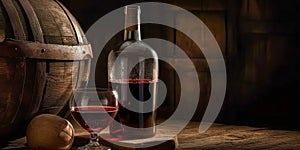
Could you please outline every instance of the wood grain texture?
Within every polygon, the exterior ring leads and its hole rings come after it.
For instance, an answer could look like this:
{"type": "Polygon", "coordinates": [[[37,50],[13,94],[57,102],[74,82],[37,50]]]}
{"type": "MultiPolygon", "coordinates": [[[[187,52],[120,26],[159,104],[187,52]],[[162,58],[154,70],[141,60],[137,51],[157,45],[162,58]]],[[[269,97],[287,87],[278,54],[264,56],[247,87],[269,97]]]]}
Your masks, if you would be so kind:
{"type": "Polygon", "coordinates": [[[87,43],[87,39],[85,38],[84,33],[80,27],[79,23],[77,21],[65,6],[61,4],[58,0],[55,1],[59,4],[59,5],[64,11],[67,15],[69,19],[72,24],[72,26],[76,35],[77,41],[79,45],[86,43],[87,43]]]}
{"type": "MultiPolygon", "coordinates": [[[[226,52],[226,34],[225,17],[225,13],[221,11],[219,12],[210,12],[192,11],[194,15],[196,15],[208,28],[215,38],[218,43],[221,50],[224,56],[225,56],[226,52]]],[[[175,37],[176,41],[176,45],[177,45],[186,52],[189,57],[196,58],[205,58],[201,50],[201,48],[209,48],[205,45],[207,44],[200,45],[200,47],[186,35],[179,31],[176,31],[176,35],[175,37]]],[[[193,33],[194,30],[202,30],[201,35],[198,35],[201,40],[203,40],[199,43],[209,43],[212,41],[207,41],[207,36],[209,36],[204,34],[207,32],[204,32],[205,28],[199,28],[199,26],[192,26],[191,24],[187,24],[187,22],[189,22],[194,21],[189,17],[184,15],[183,16],[181,12],[177,12],[176,19],[176,26],[180,26],[186,28],[190,30],[189,33],[193,33]]]]}
{"type": "Polygon", "coordinates": [[[53,1],[45,0],[38,0],[40,1],[33,0],[29,0],[35,11],[39,20],[40,25],[41,25],[45,40],[45,43],[59,44],[68,45],[75,45],[78,43],[76,37],[75,31],[73,29],[72,24],[69,19],[68,17],[57,3],[53,1]]]}
{"type": "MultiPolygon", "coordinates": [[[[220,124],[215,124],[212,126],[205,132],[201,134],[198,133],[199,122],[190,122],[177,136],[178,140],[177,147],[174,149],[181,150],[189,149],[194,150],[211,150],[215,149],[219,150],[236,149],[242,150],[251,149],[258,150],[256,149],[286,150],[284,149],[294,150],[298,150],[300,147],[300,131],[278,130],[274,130],[266,128],[262,128],[245,126],[228,125],[220,124]]],[[[1,149],[26,149],[26,137],[8,142],[6,146],[0,146],[1,149]]],[[[73,145],[73,149],[75,149],[76,145],[81,145],[88,142],[88,134],[77,127],[75,140],[73,145]]],[[[171,149],[170,145],[164,145],[166,146],[151,148],[152,149],[171,149]]]]}
{"type": "Polygon", "coordinates": [[[21,0],[19,1],[25,12],[29,21],[29,22],[33,36],[34,41],[35,41],[39,42],[44,43],[44,40],[42,31],[39,21],[33,8],[29,2],[28,0],[21,0]]]}
{"type": "Polygon", "coordinates": [[[18,115],[22,109],[20,109],[23,98],[24,87],[26,72],[26,68],[25,61],[24,59],[20,59],[18,60],[10,61],[8,65],[13,68],[4,68],[7,69],[12,69],[14,73],[12,76],[12,80],[8,83],[9,86],[4,85],[0,86],[1,90],[0,96],[4,99],[2,99],[0,110],[1,108],[1,121],[3,121],[0,126],[0,135],[8,136],[11,132],[15,133],[17,131],[13,129],[16,127],[12,124],[14,123],[18,123],[17,124],[22,120],[19,120],[18,115]]]}
{"type": "Polygon", "coordinates": [[[17,82],[15,77],[16,71],[17,73],[16,66],[13,61],[14,60],[9,60],[1,58],[0,59],[0,70],[1,68],[0,76],[2,80],[0,82],[0,90],[2,91],[0,94],[1,101],[0,102],[0,112],[1,112],[0,116],[0,120],[1,124],[0,128],[5,126],[9,124],[13,119],[14,116],[17,112],[17,108],[14,106],[12,107],[18,99],[15,100],[10,102],[10,98],[11,99],[13,94],[11,92],[14,87],[14,85],[12,84],[14,81],[17,82]]]}
{"type": "Polygon", "coordinates": [[[222,11],[226,10],[226,0],[174,0],[173,3],[178,6],[182,7],[188,10],[193,10],[210,11],[222,11]]]}
{"type": "MultiPolygon", "coordinates": [[[[109,131],[107,127],[105,130],[101,132],[102,144],[110,147],[114,150],[150,150],[154,149],[159,150],[171,150],[175,149],[178,145],[178,143],[177,136],[173,137],[174,138],[169,138],[172,132],[171,133],[171,128],[168,128],[157,130],[156,136],[151,138],[140,139],[126,140],[114,141],[112,141],[117,143],[115,144],[111,142],[110,143],[111,136],[109,135],[109,131]]],[[[70,120],[75,129],[75,137],[72,149],[71,150],[75,149],[79,146],[86,145],[89,141],[89,133],[81,127],[71,118],[70,120]]]]}
{"type": "Polygon", "coordinates": [[[5,32],[6,28],[5,30],[6,25],[6,21],[7,22],[3,14],[4,12],[3,13],[3,8],[1,8],[2,6],[0,3],[0,42],[3,42],[4,41],[6,37],[6,32],[5,34],[6,30],[5,32]]]}
{"type": "Polygon", "coordinates": [[[300,142],[299,144],[300,136],[300,131],[275,130],[264,128],[260,128],[244,126],[226,125],[219,124],[215,124],[208,130],[205,133],[201,134],[198,133],[198,129],[199,123],[193,122],[182,131],[178,137],[179,143],[180,143],[178,149],[224,149],[285,149],[296,150],[300,148],[300,142]]]}
{"type": "Polygon", "coordinates": [[[31,119],[38,114],[45,113],[57,114],[63,116],[68,113],[68,102],[76,85],[86,85],[89,74],[90,61],[89,60],[92,56],[92,51],[86,40],[79,43],[77,40],[77,34],[81,38],[85,38],[83,33],[75,34],[75,30],[81,30],[79,25],[75,23],[74,19],[69,19],[72,15],[65,12],[56,0],[1,0],[1,15],[5,21],[1,21],[1,30],[5,31],[1,38],[8,38],[1,43],[0,50],[0,84],[0,96],[1,100],[0,105],[0,123],[0,143],[12,139],[25,135],[26,126],[31,119]],[[18,43],[11,43],[13,40],[18,43]],[[9,33],[14,31],[14,34],[9,33]]]}
{"type": "Polygon", "coordinates": [[[73,78],[73,74],[77,75],[77,73],[73,71],[73,63],[71,62],[57,62],[53,61],[55,62],[48,62],[49,68],[49,72],[47,72],[46,79],[46,85],[43,99],[41,103],[40,109],[40,113],[44,113],[57,114],[60,110],[62,108],[66,105],[71,96],[73,89],[73,84],[72,80],[73,78]]]}
{"type": "Polygon", "coordinates": [[[17,5],[14,5],[14,1],[12,0],[2,0],[2,3],[8,14],[9,20],[10,18],[11,25],[13,29],[14,33],[14,37],[19,40],[25,40],[27,39],[26,32],[24,28],[25,28],[23,23],[25,22],[21,19],[23,19],[19,13],[18,12],[17,5]]]}

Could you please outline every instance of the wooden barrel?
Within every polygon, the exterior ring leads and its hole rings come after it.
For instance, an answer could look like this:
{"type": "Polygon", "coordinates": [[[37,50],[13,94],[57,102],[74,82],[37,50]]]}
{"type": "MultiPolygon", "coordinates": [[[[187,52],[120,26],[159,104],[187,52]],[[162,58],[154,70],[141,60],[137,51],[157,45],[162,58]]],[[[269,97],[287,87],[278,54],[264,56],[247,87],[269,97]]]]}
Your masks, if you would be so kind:
{"type": "Polygon", "coordinates": [[[56,114],[64,116],[68,110],[68,101],[72,94],[73,89],[82,86],[86,86],[89,77],[90,61],[92,57],[92,53],[91,48],[86,39],[82,30],[77,22],[67,9],[59,2],[54,0],[2,0],[0,3],[0,141],[16,138],[25,135],[25,130],[29,121],[36,115],[44,113],[56,114]]]}

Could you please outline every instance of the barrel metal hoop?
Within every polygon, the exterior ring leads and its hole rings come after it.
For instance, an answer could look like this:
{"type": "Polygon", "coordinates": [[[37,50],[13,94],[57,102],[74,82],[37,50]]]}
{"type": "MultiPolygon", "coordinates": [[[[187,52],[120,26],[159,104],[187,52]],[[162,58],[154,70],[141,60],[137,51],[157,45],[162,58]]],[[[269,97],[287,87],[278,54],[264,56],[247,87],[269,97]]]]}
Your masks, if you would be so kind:
{"type": "Polygon", "coordinates": [[[84,60],[93,58],[91,46],[90,44],[82,45],[71,46],[67,45],[49,44],[41,43],[37,42],[33,42],[14,40],[6,40],[1,46],[0,44],[0,49],[2,49],[0,52],[0,57],[21,57],[35,59],[57,60],[84,60]]]}
{"type": "Polygon", "coordinates": [[[6,10],[10,21],[13,29],[15,38],[18,40],[26,40],[26,36],[25,31],[21,22],[21,19],[16,8],[13,3],[12,0],[2,0],[2,3],[5,9],[6,10]]]}
{"type": "Polygon", "coordinates": [[[28,0],[19,0],[19,1],[25,12],[30,24],[33,35],[35,41],[39,42],[44,43],[43,32],[41,27],[37,16],[32,6],[28,0]]]}

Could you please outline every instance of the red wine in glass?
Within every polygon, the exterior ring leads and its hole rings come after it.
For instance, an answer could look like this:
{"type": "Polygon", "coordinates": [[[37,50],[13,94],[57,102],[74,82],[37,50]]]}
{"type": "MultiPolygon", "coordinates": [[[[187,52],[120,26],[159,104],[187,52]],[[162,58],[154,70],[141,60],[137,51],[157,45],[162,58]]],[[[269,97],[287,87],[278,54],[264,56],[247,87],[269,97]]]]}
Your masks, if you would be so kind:
{"type": "MultiPolygon", "coordinates": [[[[127,79],[129,80],[124,80],[112,82],[109,83],[112,87],[118,93],[119,97],[119,110],[115,119],[118,122],[113,122],[110,126],[110,133],[112,136],[126,139],[139,138],[146,138],[151,137],[155,135],[155,98],[156,98],[155,94],[156,82],[146,79],[127,79]],[[144,113],[140,112],[135,112],[125,108],[132,105],[134,100],[143,101],[150,101],[152,105],[152,112],[148,112],[144,113]],[[126,126],[134,128],[139,128],[138,130],[127,128],[126,126]],[[130,99],[130,93],[135,99],[130,99]]],[[[131,106],[131,108],[142,109],[150,106],[131,106]]]]}
{"type": "Polygon", "coordinates": [[[90,87],[88,88],[79,88],[74,90],[74,94],[72,98],[69,103],[70,108],[72,116],[81,126],[90,133],[90,142],[78,149],[95,149],[108,150],[112,148],[110,148],[101,144],[99,140],[100,132],[104,129],[109,126],[109,125],[113,120],[117,113],[118,109],[118,102],[117,98],[118,98],[116,91],[105,88],[90,87]]]}
{"type": "Polygon", "coordinates": [[[108,106],[78,106],[71,108],[71,113],[72,115],[81,126],[86,130],[90,132],[99,132],[106,128],[113,120],[116,114],[118,109],[116,107],[108,106]]]}

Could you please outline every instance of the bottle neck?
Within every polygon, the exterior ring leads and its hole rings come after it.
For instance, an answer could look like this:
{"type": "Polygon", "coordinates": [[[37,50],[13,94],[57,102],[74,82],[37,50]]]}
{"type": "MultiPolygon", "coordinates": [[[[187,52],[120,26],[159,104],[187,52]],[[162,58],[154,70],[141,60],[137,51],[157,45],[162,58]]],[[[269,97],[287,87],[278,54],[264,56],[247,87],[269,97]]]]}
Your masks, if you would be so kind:
{"type": "Polygon", "coordinates": [[[140,29],[135,30],[131,30],[125,29],[124,34],[124,38],[125,42],[127,40],[133,40],[140,41],[141,40],[140,29]]]}
{"type": "Polygon", "coordinates": [[[140,7],[136,5],[130,5],[125,7],[125,25],[124,36],[124,40],[134,40],[138,41],[141,40],[140,27],[140,7]]]}

